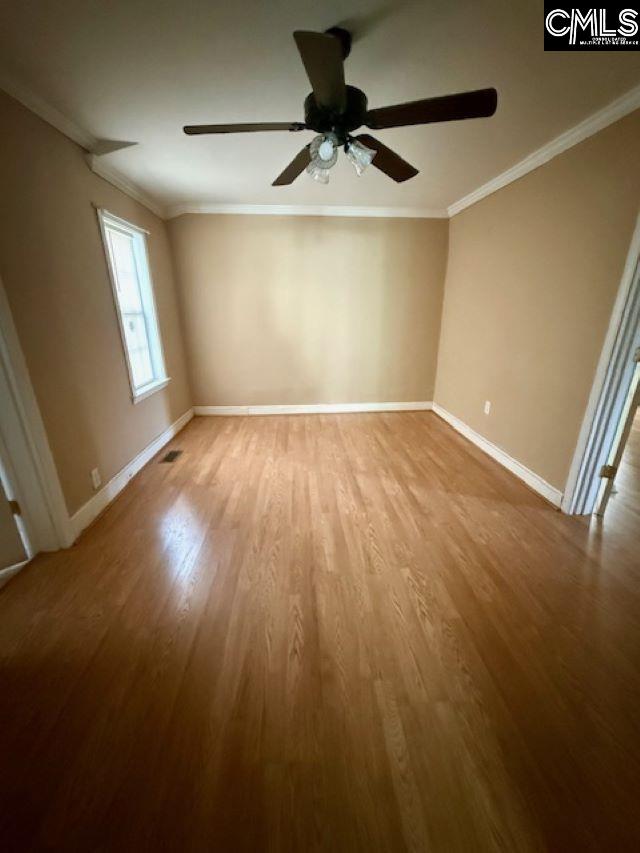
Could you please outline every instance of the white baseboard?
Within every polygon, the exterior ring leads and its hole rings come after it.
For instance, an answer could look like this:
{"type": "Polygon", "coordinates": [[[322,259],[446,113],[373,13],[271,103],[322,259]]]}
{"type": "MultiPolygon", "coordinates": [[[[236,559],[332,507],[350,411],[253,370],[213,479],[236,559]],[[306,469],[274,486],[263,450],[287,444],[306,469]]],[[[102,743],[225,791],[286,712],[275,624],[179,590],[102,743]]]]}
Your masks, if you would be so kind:
{"type": "Polygon", "coordinates": [[[434,402],[433,407],[434,412],[470,441],[524,482],[531,488],[555,506],[560,507],[563,495],[561,491],[552,486],[541,477],[513,458],[500,448],[482,436],[458,418],[434,402]]]}
{"type": "Polygon", "coordinates": [[[73,515],[70,520],[74,541],[80,534],[107,506],[123,489],[128,483],[166,443],[172,439],[193,417],[193,410],[189,409],[146,447],[73,515]]]}
{"type": "Polygon", "coordinates": [[[419,401],[417,402],[385,402],[363,403],[329,403],[290,405],[255,405],[233,406],[194,406],[194,413],[198,416],[232,416],[265,415],[312,414],[352,413],[367,412],[424,411],[432,410],[432,401],[419,401]]]}
{"type": "Polygon", "coordinates": [[[25,560],[0,570],[0,588],[2,587],[27,564],[30,560],[25,560]]]}

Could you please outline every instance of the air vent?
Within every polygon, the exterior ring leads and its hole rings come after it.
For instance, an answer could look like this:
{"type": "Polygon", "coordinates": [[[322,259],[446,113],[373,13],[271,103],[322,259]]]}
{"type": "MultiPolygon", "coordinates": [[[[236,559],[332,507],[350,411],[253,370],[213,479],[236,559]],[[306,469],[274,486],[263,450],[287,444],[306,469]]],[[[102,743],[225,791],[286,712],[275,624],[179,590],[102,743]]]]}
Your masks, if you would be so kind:
{"type": "Polygon", "coordinates": [[[162,463],[172,463],[182,454],[182,450],[171,450],[159,461],[162,463]]]}

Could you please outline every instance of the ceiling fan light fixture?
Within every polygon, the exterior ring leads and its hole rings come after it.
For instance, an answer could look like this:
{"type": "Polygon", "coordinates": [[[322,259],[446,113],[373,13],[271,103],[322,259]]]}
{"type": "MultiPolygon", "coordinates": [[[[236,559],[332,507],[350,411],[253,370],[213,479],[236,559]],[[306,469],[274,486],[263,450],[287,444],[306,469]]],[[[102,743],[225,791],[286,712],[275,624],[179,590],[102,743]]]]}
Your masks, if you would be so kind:
{"type": "Polygon", "coordinates": [[[315,159],[307,166],[306,171],[312,179],[319,183],[325,184],[329,184],[329,169],[322,167],[322,161],[315,159]]]}
{"type": "Polygon", "coordinates": [[[331,139],[325,138],[319,146],[318,149],[318,158],[323,161],[327,162],[334,159],[335,147],[331,139]]]}
{"type": "Polygon", "coordinates": [[[330,168],[337,162],[338,152],[338,139],[334,133],[328,132],[314,137],[310,144],[310,155],[312,160],[317,159],[322,163],[324,168],[330,168]]]}
{"type": "Polygon", "coordinates": [[[293,36],[312,89],[304,100],[304,121],[186,125],[183,129],[187,135],[277,131],[299,132],[308,130],[318,134],[311,143],[305,145],[271,184],[275,187],[289,186],[306,170],[313,179],[326,184],[329,180],[329,171],[337,161],[339,148],[343,147],[356,172],[360,177],[372,162],[375,168],[399,184],[417,176],[420,171],[367,132],[351,138],[351,133],[363,127],[376,131],[395,128],[488,117],[495,113],[498,101],[497,90],[489,88],[398,103],[369,110],[367,96],[360,88],[346,84],[344,61],[350,53],[352,38],[348,31],[338,25],[323,32],[295,30],[293,36]]]}
{"type": "Polygon", "coordinates": [[[353,166],[358,176],[361,176],[371,163],[377,152],[356,140],[351,140],[347,147],[347,157],[353,166]]]}
{"type": "Polygon", "coordinates": [[[309,152],[311,159],[306,170],[309,175],[315,180],[321,183],[325,184],[329,182],[329,169],[333,167],[337,161],[338,157],[338,141],[336,136],[332,133],[327,133],[316,136],[310,144],[309,152]]]}

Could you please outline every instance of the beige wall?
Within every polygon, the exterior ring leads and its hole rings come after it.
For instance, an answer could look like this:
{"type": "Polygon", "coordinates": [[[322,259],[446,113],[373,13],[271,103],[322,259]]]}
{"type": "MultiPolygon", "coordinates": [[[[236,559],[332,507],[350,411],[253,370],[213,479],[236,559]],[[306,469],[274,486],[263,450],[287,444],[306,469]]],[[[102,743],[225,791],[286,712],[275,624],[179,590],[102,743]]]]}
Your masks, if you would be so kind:
{"type": "Polygon", "coordinates": [[[457,215],[450,223],[450,252],[446,283],[436,393],[438,403],[559,489],[564,487],[637,216],[640,197],[640,112],[636,112],[573,148],[542,167],[457,215]],[[483,415],[484,400],[492,400],[491,415],[483,415]]]}
{"type": "Polygon", "coordinates": [[[170,250],[164,223],[145,208],[90,172],[79,147],[0,91],[0,276],[5,286],[70,513],[75,511],[93,495],[89,470],[98,466],[105,483],[191,405],[175,291],[170,250]],[[126,367],[94,204],[149,229],[150,261],[168,372],[172,380],[167,388],[134,406],[131,401],[126,367]]]}
{"type": "Polygon", "coordinates": [[[199,215],[184,215],[170,222],[169,228],[181,290],[192,387],[195,405],[294,404],[330,402],[429,401],[433,395],[448,233],[447,220],[199,215]]]}

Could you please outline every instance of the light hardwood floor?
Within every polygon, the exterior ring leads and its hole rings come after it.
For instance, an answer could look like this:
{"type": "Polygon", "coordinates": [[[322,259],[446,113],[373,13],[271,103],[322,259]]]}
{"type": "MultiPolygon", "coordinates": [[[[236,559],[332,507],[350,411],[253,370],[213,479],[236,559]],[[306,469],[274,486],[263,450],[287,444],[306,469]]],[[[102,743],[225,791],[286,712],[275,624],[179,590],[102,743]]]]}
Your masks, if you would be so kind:
{"type": "Polygon", "coordinates": [[[508,851],[628,851],[640,849],[640,533],[631,516],[598,526],[563,516],[431,413],[196,419],[170,443],[184,452],[172,465],[151,462],[71,551],[39,557],[0,592],[0,798],[1,850],[128,851],[508,851]]]}

